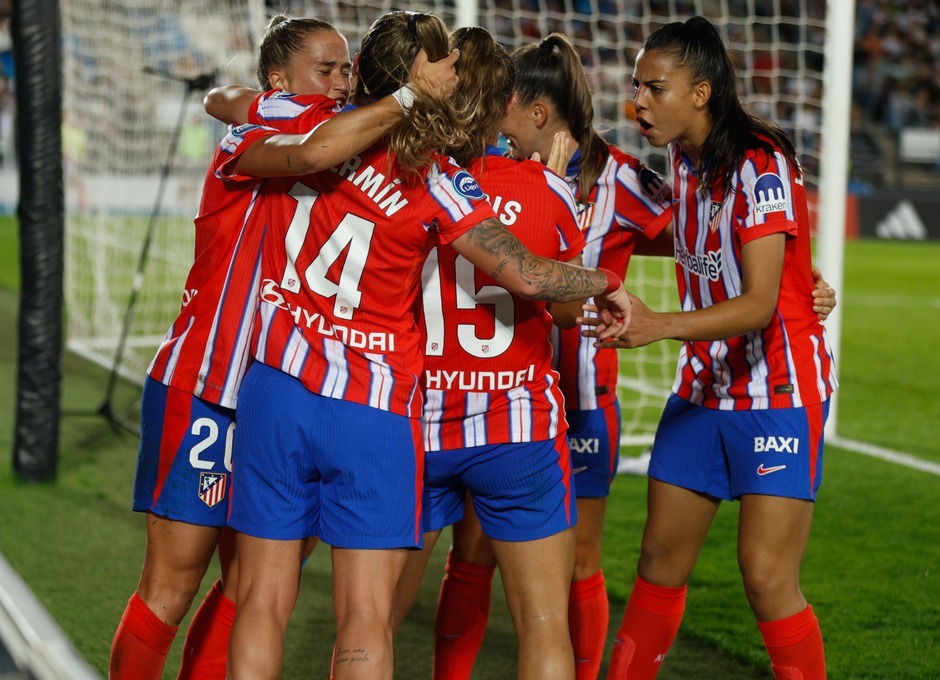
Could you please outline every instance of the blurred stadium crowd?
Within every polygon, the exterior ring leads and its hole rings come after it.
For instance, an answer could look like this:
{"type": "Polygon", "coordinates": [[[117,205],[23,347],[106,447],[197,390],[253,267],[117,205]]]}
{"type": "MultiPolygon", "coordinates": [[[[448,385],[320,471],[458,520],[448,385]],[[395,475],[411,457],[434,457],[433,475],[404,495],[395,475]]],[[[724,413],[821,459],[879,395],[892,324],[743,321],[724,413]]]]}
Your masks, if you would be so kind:
{"type": "Polygon", "coordinates": [[[853,82],[853,98],[859,114],[868,120],[882,125],[895,134],[905,127],[940,127],[940,4],[933,0],[908,0],[901,2],[886,0],[857,0],[853,82]]]}

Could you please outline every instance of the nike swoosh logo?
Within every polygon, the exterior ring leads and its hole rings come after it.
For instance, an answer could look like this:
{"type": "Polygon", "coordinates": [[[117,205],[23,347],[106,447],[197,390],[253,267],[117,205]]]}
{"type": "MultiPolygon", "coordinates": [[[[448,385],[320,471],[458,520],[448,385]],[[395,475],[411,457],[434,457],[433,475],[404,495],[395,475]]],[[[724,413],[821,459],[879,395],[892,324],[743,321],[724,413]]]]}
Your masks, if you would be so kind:
{"type": "Polygon", "coordinates": [[[762,464],[757,468],[757,473],[760,477],[786,468],[786,465],[781,465],[766,467],[762,464]]]}
{"type": "Polygon", "coordinates": [[[578,468],[573,469],[572,474],[576,474],[581,472],[587,469],[587,466],[583,466],[578,468]]]}

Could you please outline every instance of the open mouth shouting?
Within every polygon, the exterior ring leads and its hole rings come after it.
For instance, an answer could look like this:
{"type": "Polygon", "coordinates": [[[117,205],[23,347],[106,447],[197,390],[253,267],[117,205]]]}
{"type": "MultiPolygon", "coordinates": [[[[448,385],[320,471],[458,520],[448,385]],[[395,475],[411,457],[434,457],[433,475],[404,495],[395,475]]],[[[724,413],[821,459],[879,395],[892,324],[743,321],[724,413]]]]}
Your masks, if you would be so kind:
{"type": "Polygon", "coordinates": [[[639,125],[641,134],[645,137],[649,137],[652,131],[653,126],[641,116],[637,116],[637,122],[639,125]]]}

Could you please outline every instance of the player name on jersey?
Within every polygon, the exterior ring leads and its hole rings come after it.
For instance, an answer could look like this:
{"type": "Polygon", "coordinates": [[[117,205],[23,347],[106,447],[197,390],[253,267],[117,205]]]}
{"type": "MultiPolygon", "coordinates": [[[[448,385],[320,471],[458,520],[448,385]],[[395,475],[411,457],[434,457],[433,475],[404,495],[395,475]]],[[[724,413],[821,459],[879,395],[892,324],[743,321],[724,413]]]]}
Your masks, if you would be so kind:
{"type": "Polygon", "coordinates": [[[362,164],[362,159],[358,156],[354,156],[341,165],[331,169],[332,171],[343,177],[357,187],[377,205],[387,216],[391,217],[401,209],[409,204],[396,187],[401,183],[399,178],[389,182],[385,176],[369,164],[361,172],[357,172],[362,164]],[[394,189],[394,193],[388,193],[394,189]]]}

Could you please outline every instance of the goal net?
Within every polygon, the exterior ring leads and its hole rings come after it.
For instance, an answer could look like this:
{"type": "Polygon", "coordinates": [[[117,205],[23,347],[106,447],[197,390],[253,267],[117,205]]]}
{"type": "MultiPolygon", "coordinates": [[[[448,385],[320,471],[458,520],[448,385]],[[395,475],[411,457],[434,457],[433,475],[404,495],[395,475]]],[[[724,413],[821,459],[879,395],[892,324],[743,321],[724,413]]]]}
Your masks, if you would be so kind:
{"type": "MultiPolygon", "coordinates": [[[[352,51],[375,17],[404,5],[377,0],[342,1],[180,0],[63,0],[61,5],[65,70],[64,144],[67,187],[67,336],[70,349],[111,368],[126,325],[126,342],[118,370],[123,377],[141,382],[156,346],[179,309],[182,285],[192,259],[192,219],[196,212],[203,175],[223,129],[203,113],[200,92],[190,96],[181,80],[202,73],[219,73],[217,82],[253,83],[254,46],[272,12],[327,19],[348,37],[352,51]],[[142,276],[138,276],[141,252],[149,233],[150,243],[142,276]],[[129,325],[124,320],[133,289],[139,289],[129,325]],[[182,110],[182,122],[178,147],[169,148],[182,110]],[[162,193],[161,176],[173,155],[162,193]]],[[[466,0],[408,2],[405,8],[435,13],[451,26],[482,24],[511,50],[555,31],[566,34],[579,50],[595,96],[596,128],[612,143],[665,173],[665,156],[642,140],[631,118],[631,77],[634,58],[644,37],[663,23],[701,14],[720,26],[737,58],[741,97],[755,112],[774,118],[791,133],[800,154],[811,193],[817,183],[826,3],[809,0],[499,0],[466,4],[466,0]]],[[[621,400],[625,446],[647,446],[674,377],[676,345],[660,343],[640,350],[622,351],[621,400]]],[[[677,307],[672,259],[634,257],[626,285],[657,310],[677,307]]]]}
{"type": "Polygon", "coordinates": [[[66,188],[66,278],[67,342],[70,349],[111,369],[126,326],[126,344],[117,369],[123,377],[140,382],[159,342],[179,310],[183,284],[193,257],[193,226],[205,170],[225,127],[208,118],[201,107],[204,90],[191,92],[185,81],[211,72],[233,82],[252,82],[254,41],[265,20],[262,6],[240,1],[222,3],[209,0],[162,0],[99,2],[92,0],[64,0],[61,4],[64,73],[63,116],[63,154],[66,188]],[[140,291],[126,325],[128,305],[133,289],[140,291]],[[144,245],[149,240],[145,262],[140,266],[144,245]]]}

